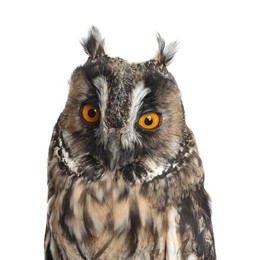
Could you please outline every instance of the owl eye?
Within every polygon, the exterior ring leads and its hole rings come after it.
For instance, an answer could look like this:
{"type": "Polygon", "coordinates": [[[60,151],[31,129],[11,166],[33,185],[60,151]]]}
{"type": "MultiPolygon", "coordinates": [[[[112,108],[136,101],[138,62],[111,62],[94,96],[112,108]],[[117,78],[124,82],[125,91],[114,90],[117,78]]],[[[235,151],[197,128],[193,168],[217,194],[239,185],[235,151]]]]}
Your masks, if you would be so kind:
{"type": "Polygon", "coordinates": [[[143,127],[142,128],[150,130],[150,129],[154,129],[159,126],[160,121],[160,117],[157,113],[153,112],[149,112],[141,116],[138,121],[139,126],[143,127]]]}
{"type": "Polygon", "coordinates": [[[93,123],[95,123],[99,121],[100,119],[100,112],[99,108],[91,104],[87,103],[82,107],[81,114],[83,118],[86,122],[93,123]]]}

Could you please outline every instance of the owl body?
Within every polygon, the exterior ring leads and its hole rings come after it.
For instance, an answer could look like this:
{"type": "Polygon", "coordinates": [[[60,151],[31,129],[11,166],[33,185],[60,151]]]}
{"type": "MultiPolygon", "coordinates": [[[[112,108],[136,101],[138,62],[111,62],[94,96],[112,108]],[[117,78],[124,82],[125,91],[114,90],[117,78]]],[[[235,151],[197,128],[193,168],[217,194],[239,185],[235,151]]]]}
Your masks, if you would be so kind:
{"type": "Polygon", "coordinates": [[[45,259],[194,259],[216,259],[208,194],[204,188],[204,173],[193,134],[186,124],[180,93],[174,78],[167,70],[166,66],[175,54],[175,43],[166,47],[162,38],[158,36],[159,50],[155,59],[141,63],[129,63],[122,59],[109,57],[104,53],[103,41],[97,29],[93,27],[83,46],[89,57],[86,63],[75,70],[72,75],[67,103],[55,126],[49,150],[48,171],[48,211],[45,241],[45,259]]]}

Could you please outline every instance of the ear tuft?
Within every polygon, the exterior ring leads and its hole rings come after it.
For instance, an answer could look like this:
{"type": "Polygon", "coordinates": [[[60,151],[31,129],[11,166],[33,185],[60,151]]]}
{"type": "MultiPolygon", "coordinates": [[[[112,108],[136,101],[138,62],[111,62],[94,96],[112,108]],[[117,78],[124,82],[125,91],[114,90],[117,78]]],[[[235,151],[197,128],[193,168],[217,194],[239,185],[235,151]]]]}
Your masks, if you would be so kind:
{"type": "Polygon", "coordinates": [[[165,66],[169,65],[171,63],[174,56],[177,51],[178,43],[177,41],[173,42],[172,42],[166,46],[165,44],[165,40],[163,39],[159,33],[157,33],[158,49],[155,59],[156,60],[161,64],[165,66]]]}
{"type": "Polygon", "coordinates": [[[85,52],[89,55],[91,59],[94,59],[99,57],[105,55],[104,46],[104,40],[101,35],[98,29],[94,26],[93,25],[89,31],[89,34],[87,38],[87,39],[82,40],[81,44],[82,44],[83,47],[85,52]]]}

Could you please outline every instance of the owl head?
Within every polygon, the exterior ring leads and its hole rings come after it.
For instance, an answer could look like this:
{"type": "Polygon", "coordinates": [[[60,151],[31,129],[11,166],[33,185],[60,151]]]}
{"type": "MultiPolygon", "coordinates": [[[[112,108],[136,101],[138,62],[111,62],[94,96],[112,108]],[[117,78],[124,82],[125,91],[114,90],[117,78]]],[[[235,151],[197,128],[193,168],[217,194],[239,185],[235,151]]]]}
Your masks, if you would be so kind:
{"type": "Polygon", "coordinates": [[[186,127],[183,108],[180,93],[174,78],[167,69],[167,65],[171,62],[176,50],[176,42],[172,43],[166,46],[164,41],[159,34],[157,35],[158,49],[156,56],[152,59],[141,63],[130,63],[123,59],[107,56],[104,47],[104,40],[97,29],[92,27],[86,40],[81,43],[89,57],[84,65],[80,66],[72,73],[67,103],[59,119],[59,124],[62,130],[63,141],[68,153],[66,158],[71,162],[77,162],[77,171],[89,180],[94,180],[108,173],[113,173],[115,177],[122,175],[124,179],[132,182],[136,180],[144,181],[149,180],[161,174],[175,159],[179,150],[183,132],[186,127]]]}

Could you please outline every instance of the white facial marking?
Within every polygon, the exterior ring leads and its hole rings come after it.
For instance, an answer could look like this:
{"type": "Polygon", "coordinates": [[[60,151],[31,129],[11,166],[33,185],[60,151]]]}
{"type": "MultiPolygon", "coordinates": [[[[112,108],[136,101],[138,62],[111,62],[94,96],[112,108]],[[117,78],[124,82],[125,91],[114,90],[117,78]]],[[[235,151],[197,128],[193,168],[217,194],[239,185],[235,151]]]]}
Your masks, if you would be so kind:
{"type": "Polygon", "coordinates": [[[126,128],[124,134],[123,132],[122,144],[124,148],[130,147],[132,146],[134,141],[137,141],[137,136],[135,132],[134,126],[136,121],[138,112],[142,104],[142,102],[144,98],[150,91],[150,89],[145,87],[143,81],[140,81],[136,86],[133,91],[132,94],[132,100],[131,107],[130,111],[131,111],[130,117],[126,128]]]}
{"type": "MultiPolygon", "coordinates": [[[[77,165],[73,159],[71,158],[70,157],[68,152],[64,149],[62,141],[60,137],[58,138],[59,142],[59,147],[61,147],[62,154],[62,158],[63,158],[65,164],[68,165],[69,169],[74,172],[77,172],[77,165]]],[[[61,157],[58,154],[58,150],[61,149],[57,147],[56,149],[55,147],[55,152],[58,157],[61,157]]]]}
{"type": "Polygon", "coordinates": [[[164,170],[166,169],[166,166],[163,164],[158,164],[154,161],[152,160],[148,160],[146,163],[147,167],[150,169],[147,173],[149,174],[146,176],[146,180],[149,181],[156,177],[157,176],[158,176],[162,175],[164,170]]]}

